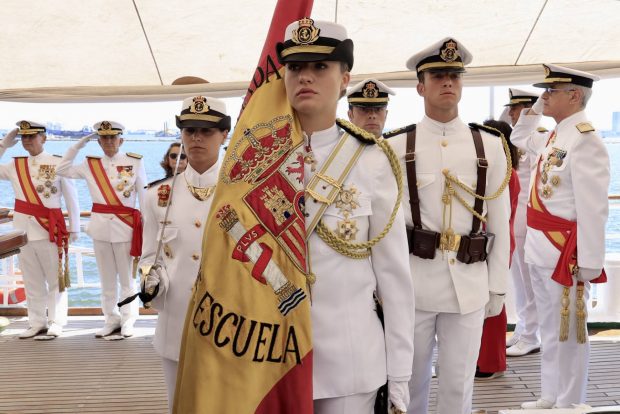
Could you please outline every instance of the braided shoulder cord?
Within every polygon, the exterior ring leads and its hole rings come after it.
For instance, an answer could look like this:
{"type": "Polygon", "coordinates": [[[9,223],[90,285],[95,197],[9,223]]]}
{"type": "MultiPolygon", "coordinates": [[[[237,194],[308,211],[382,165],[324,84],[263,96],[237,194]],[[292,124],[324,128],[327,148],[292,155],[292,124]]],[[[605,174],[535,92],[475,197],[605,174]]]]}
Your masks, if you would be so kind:
{"type": "Polygon", "coordinates": [[[326,244],[339,253],[345,256],[355,259],[363,259],[369,257],[371,252],[371,248],[387,235],[392,226],[401,202],[402,194],[402,174],[398,158],[391,147],[383,137],[376,138],[375,136],[345,120],[338,119],[337,122],[353,132],[360,135],[366,140],[373,141],[380,147],[387,157],[396,180],[398,192],[396,201],[388,222],[380,234],[372,239],[365,242],[351,242],[344,240],[337,235],[324,224],[322,218],[317,225],[316,231],[319,236],[326,244]]]}

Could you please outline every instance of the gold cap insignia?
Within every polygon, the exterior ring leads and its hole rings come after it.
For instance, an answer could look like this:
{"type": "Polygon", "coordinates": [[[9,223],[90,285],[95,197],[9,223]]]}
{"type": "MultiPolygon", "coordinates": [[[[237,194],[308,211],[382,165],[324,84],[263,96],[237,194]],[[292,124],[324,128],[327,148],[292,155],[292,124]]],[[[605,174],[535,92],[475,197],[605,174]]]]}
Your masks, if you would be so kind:
{"type": "Polygon", "coordinates": [[[101,130],[111,130],[112,128],[112,126],[110,122],[108,121],[102,121],[99,128],[101,130]]]}
{"type": "Polygon", "coordinates": [[[548,66],[544,65],[543,65],[545,73],[545,77],[549,77],[550,73],[550,68],[548,66]]]}
{"type": "Polygon", "coordinates": [[[30,123],[26,121],[21,121],[19,127],[23,130],[30,129],[31,127],[30,123]]]}
{"type": "Polygon", "coordinates": [[[440,51],[440,56],[442,60],[449,63],[453,62],[459,57],[459,53],[457,49],[457,43],[452,40],[448,40],[444,45],[444,46],[440,51]]]}
{"type": "Polygon", "coordinates": [[[307,45],[312,44],[319,38],[320,29],[314,26],[314,21],[309,18],[304,18],[299,20],[299,27],[292,31],[292,40],[295,44],[302,45],[307,45]]]}
{"type": "Polygon", "coordinates": [[[364,86],[362,92],[363,97],[368,98],[377,98],[379,93],[377,86],[374,82],[367,82],[364,86]]]}
{"type": "Polygon", "coordinates": [[[209,107],[206,103],[206,98],[202,96],[198,96],[193,98],[193,102],[191,106],[190,107],[190,112],[193,113],[205,113],[209,111],[209,107]]]}

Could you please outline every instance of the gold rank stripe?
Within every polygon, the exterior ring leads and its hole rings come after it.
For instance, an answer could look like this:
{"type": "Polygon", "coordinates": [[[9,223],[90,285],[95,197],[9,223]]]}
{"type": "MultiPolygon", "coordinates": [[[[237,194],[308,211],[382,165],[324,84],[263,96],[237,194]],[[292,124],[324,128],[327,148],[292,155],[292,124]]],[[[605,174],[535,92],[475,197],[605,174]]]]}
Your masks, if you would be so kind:
{"type": "Polygon", "coordinates": [[[433,62],[425,64],[424,64],[417,68],[417,72],[420,72],[427,69],[439,68],[450,67],[454,67],[463,68],[464,66],[462,62],[433,62]]]}
{"type": "MultiPolygon", "coordinates": [[[[87,158],[88,164],[91,172],[97,185],[107,204],[113,206],[123,206],[107,176],[107,174],[103,166],[101,159],[87,158]]],[[[133,228],[133,216],[130,214],[117,214],[115,215],[129,226],[133,228]]]]}
{"type": "Polygon", "coordinates": [[[510,100],[510,104],[516,104],[524,102],[531,102],[531,98],[514,98],[510,100]]]}
{"type": "Polygon", "coordinates": [[[350,98],[349,97],[348,102],[358,103],[356,102],[365,103],[372,103],[383,102],[387,103],[389,100],[388,96],[383,98],[350,98]]]}
{"type": "MultiPolygon", "coordinates": [[[[14,159],[16,172],[22,191],[27,202],[36,205],[43,205],[41,200],[31,179],[28,164],[28,157],[20,157],[14,159]]],[[[40,218],[35,216],[40,225],[47,230],[48,228],[48,219],[44,218],[40,218]]]]}
{"type": "Polygon", "coordinates": [[[214,122],[218,122],[222,120],[222,118],[220,117],[210,115],[192,114],[187,114],[179,116],[180,121],[193,120],[207,121],[214,122]]]}
{"type": "Polygon", "coordinates": [[[563,82],[568,83],[572,82],[572,78],[560,78],[556,77],[554,78],[545,78],[542,83],[548,83],[563,82]]]}
{"type": "Polygon", "coordinates": [[[284,57],[297,53],[307,53],[324,54],[328,54],[332,53],[335,48],[330,46],[310,45],[306,45],[302,46],[294,46],[286,49],[281,52],[281,56],[284,57]]]}

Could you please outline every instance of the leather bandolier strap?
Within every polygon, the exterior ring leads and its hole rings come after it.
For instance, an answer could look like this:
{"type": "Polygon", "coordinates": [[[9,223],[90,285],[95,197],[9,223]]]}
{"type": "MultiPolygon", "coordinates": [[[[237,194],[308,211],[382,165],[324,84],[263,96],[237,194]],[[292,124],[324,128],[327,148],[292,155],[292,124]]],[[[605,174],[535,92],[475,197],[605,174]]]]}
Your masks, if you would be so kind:
{"type": "MultiPolygon", "coordinates": [[[[416,130],[415,128],[407,132],[405,160],[405,165],[409,190],[411,214],[414,227],[412,230],[408,229],[407,234],[409,241],[409,249],[410,253],[423,258],[434,258],[434,249],[439,247],[440,234],[438,233],[423,229],[420,208],[420,202],[417,185],[416,160],[415,148],[416,144],[416,130]],[[420,243],[415,242],[415,234],[419,237],[423,237],[427,241],[420,243]],[[421,251],[413,252],[417,249],[421,251]],[[429,249],[433,249],[432,254],[429,249]]],[[[485,156],[484,148],[480,132],[475,129],[471,129],[477,160],[477,173],[476,196],[473,208],[476,213],[482,216],[483,208],[483,201],[481,197],[484,196],[486,189],[486,181],[488,162],[485,156]]],[[[474,235],[480,233],[480,219],[475,215],[473,215],[472,222],[472,229],[470,235],[474,235]]]]}

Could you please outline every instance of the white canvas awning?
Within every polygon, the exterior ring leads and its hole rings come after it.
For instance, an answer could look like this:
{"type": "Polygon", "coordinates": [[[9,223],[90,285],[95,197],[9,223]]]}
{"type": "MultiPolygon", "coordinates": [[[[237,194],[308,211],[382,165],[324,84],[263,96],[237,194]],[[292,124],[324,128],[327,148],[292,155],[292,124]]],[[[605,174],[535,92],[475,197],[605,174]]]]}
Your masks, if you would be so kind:
{"type": "MultiPolygon", "coordinates": [[[[0,39],[0,101],[63,102],[173,100],[197,92],[220,96],[242,95],[253,73],[277,0],[87,0],[4,0],[0,9],[2,32],[0,39]],[[212,83],[199,86],[169,86],[173,80],[184,75],[201,76],[212,83]]],[[[484,0],[470,1],[448,0],[314,0],[313,18],[344,23],[355,43],[354,80],[375,76],[395,86],[409,86],[415,83],[415,74],[405,70],[405,62],[410,55],[445,36],[454,36],[473,53],[474,59],[466,77],[467,85],[513,84],[533,82],[543,74],[539,63],[551,62],[593,72],[605,77],[620,77],[620,0],[484,0]]]]}

